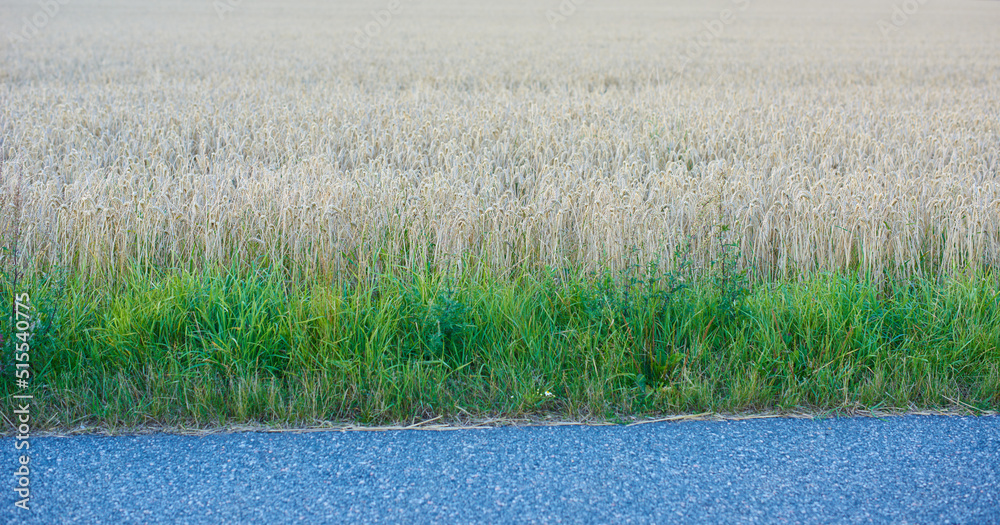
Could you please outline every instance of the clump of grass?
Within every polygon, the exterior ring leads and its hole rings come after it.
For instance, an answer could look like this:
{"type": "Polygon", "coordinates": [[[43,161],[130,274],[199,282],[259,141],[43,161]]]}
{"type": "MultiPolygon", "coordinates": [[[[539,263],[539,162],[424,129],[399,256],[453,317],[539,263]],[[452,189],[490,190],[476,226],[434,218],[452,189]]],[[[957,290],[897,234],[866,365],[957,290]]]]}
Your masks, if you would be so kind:
{"type": "Polygon", "coordinates": [[[808,28],[819,46],[796,46],[801,31],[769,31],[767,43],[737,34],[678,79],[659,78],[690,30],[686,17],[612,16],[596,38],[582,19],[556,41],[518,32],[518,60],[503,60],[517,16],[475,13],[446,32],[425,30],[443,6],[430,1],[408,31],[390,32],[363,56],[331,58],[329,37],[342,15],[296,20],[297,39],[241,28],[190,33],[188,16],[159,20],[157,34],[126,32],[147,25],[100,16],[75,18],[30,45],[5,48],[0,80],[0,289],[6,299],[27,290],[36,304],[33,385],[45,425],[166,423],[287,422],[340,419],[382,422],[423,416],[559,414],[570,417],[795,407],[835,408],[998,404],[997,268],[1000,261],[1000,185],[996,184],[1000,99],[995,94],[995,11],[984,3],[951,12],[964,23],[938,25],[885,70],[882,39],[855,39],[856,54],[844,54],[835,22],[808,28]],[[647,47],[623,62],[619,35],[627,31],[647,47]],[[96,41],[88,36],[105,23],[122,38],[96,41]],[[985,67],[956,66],[955,54],[980,58],[985,67]],[[858,79],[879,79],[858,91],[858,79]]]}
{"type": "Polygon", "coordinates": [[[331,286],[331,281],[288,282],[282,272],[261,268],[251,272],[217,269],[206,272],[136,270],[115,287],[93,287],[81,279],[25,283],[46,312],[34,339],[36,375],[32,387],[46,428],[64,428],[84,421],[112,427],[154,423],[173,425],[241,424],[250,421],[300,425],[329,419],[383,423],[426,417],[516,417],[548,414],[568,418],[616,418],[664,413],[780,409],[818,410],[966,406],[988,411],[1000,407],[1000,291],[995,274],[935,281],[916,278],[884,287],[860,275],[822,274],[806,280],[763,283],[743,294],[738,308],[721,308],[731,298],[711,278],[680,283],[673,272],[608,273],[560,272],[508,279],[486,274],[383,276],[372,286],[331,286]]]}

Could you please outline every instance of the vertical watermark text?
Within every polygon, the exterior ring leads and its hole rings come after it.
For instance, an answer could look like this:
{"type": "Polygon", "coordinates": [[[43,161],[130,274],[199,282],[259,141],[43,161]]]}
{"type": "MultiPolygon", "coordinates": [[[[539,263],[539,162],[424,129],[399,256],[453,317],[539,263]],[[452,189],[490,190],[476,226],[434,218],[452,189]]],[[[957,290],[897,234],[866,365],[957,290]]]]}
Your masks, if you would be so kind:
{"type": "Polygon", "coordinates": [[[27,393],[30,384],[31,372],[30,346],[32,323],[30,295],[22,292],[14,298],[13,318],[15,331],[13,343],[15,367],[14,374],[15,388],[13,398],[14,410],[13,410],[16,432],[14,445],[18,459],[14,474],[16,481],[14,489],[18,497],[15,501],[15,506],[24,510],[30,510],[29,504],[31,495],[30,488],[31,469],[30,464],[30,443],[31,407],[32,395],[27,393]]]}

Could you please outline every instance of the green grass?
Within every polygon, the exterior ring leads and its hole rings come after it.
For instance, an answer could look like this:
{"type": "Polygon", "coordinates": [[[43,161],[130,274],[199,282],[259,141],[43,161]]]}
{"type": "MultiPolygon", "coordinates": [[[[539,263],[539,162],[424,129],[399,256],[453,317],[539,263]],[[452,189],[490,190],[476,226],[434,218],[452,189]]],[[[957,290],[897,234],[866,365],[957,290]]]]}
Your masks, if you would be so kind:
{"type": "MultiPolygon", "coordinates": [[[[310,425],[322,420],[382,424],[431,418],[558,416],[607,420],[672,413],[806,410],[810,411],[968,407],[986,411],[1000,408],[1000,285],[994,273],[929,281],[921,279],[878,285],[863,276],[824,274],[797,281],[751,285],[740,276],[726,272],[695,282],[639,270],[617,276],[555,271],[514,277],[472,272],[458,276],[390,272],[360,286],[318,279],[289,281],[281,271],[256,270],[163,271],[138,269],[113,285],[48,274],[24,280],[17,289],[31,294],[36,322],[31,353],[34,430],[71,428],[83,424],[119,428],[141,425],[203,426],[247,424],[310,425]]],[[[7,398],[15,392],[10,326],[5,326],[0,392],[7,398]]],[[[5,302],[13,296],[10,279],[3,281],[5,302]]]]}

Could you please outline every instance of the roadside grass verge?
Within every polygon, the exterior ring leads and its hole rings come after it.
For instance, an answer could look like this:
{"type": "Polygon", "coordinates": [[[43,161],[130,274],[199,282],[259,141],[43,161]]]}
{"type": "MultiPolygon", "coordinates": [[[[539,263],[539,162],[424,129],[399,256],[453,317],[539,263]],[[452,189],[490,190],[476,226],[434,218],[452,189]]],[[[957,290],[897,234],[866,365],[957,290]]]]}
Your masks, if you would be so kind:
{"type": "MultiPolygon", "coordinates": [[[[281,272],[260,268],[236,271],[135,270],[116,283],[97,283],[54,273],[25,278],[17,287],[31,294],[34,311],[32,349],[32,412],[36,430],[70,429],[82,425],[114,429],[150,425],[206,427],[254,423],[296,427],[330,421],[382,424],[428,419],[553,416],[560,418],[618,420],[626,417],[684,413],[784,410],[878,410],[959,407],[988,411],[1000,409],[1000,286],[996,273],[876,283],[863,275],[819,274],[793,281],[754,284],[725,272],[699,281],[639,268],[617,275],[554,270],[516,277],[470,271],[458,276],[392,270],[360,284],[322,280],[290,280],[281,272]]],[[[0,395],[14,395],[11,327],[5,324],[0,395]]],[[[12,283],[4,281],[3,297],[12,297],[12,283]]],[[[10,403],[2,412],[11,421],[10,403]]]]}

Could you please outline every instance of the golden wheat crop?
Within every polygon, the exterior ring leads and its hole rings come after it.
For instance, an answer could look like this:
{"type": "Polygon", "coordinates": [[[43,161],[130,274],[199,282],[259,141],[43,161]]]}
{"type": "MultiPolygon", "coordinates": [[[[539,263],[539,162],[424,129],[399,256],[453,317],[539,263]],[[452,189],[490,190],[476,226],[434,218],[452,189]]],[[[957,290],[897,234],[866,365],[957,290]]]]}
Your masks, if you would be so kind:
{"type": "MultiPolygon", "coordinates": [[[[1000,263],[1000,4],[995,2],[927,1],[887,37],[878,24],[894,15],[892,1],[836,4],[748,1],[743,11],[731,3],[585,2],[557,25],[546,16],[560,3],[458,4],[427,0],[409,1],[365,48],[347,52],[377,3],[242,3],[222,17],[206,2],[166,2],[144,11],[113,3],[77,0],[26,42],[2,41],[0,80],[0,225],[8,245],[19,223],[21,264],[28,269],[60,264],[84,273],[111,274],[137,261],[158,264],[233,263],[265,255],[306,272],[368,271],[386,262],[480,264],[496,269],[574,266],[591,269],[670,259],[686,242],[700,267],[719,256],[722,241],[739,243],[740,265],[771,276],[851,267],[896,274],[1000,263]],[[724,8],[733,14],[718,35],[705,36],[724,8]]],[[[14,33],[38,5],[28,2],[1,8],[4,34],[14,33]]]]}

